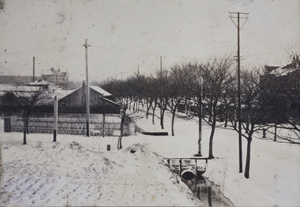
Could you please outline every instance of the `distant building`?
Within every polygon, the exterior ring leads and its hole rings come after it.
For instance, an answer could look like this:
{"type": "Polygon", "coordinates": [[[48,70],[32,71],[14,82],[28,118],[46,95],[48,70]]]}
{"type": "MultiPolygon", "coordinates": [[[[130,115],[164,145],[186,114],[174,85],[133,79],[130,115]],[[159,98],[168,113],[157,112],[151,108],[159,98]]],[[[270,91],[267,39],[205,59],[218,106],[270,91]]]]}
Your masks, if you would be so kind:
{"type": "Polygon", "coordinates": [[[300,63],[299,59],[295,59],[289,64],[281,67],[267,66],[265,68],[267,72],[266,74],[260,77],[260,85],[264,93],[267,94],[262,97],[262,103],[266,103],[263,105],[269,105],[268,102],[273,102],[273,109],[266,109],[271,111],[277,110],[272,116],[270,113],[270,120],[275,121],[278,117],[278,109],[282,120],[277,121],[283,121],[289,119],[295,120],[300,118],[300,63]]]}
{"type": "Polygon", "coordinates": [[[65,72],[60,71],[60,69],[54,70],[56,69],[52,68],[51,69],[43,71],[42,70],[41,78],[42,80],[47,81],[51,83],[54,83],[55,85],[65,89],[68,88],[69,83],[69,79],[67,71],[65,72]]]}
{"type": "Polygon", "coordinates": [[[40,80],[37,81],[28,83],[27,82],[26,86],[36,86],[40,87],[44,89],[49,89],[49,85],[53,85],[53,83],[49,83],[48,81],[40,80]]]}

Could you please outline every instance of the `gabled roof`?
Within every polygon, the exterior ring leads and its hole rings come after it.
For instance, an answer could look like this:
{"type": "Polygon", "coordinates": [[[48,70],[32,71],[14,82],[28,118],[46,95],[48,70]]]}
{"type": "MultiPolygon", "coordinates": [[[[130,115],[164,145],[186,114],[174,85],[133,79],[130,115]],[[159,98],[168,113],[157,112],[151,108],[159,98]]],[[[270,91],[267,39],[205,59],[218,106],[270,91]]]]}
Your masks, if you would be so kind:
{"type": "MultiPolygon", "coordinates": [[[[111,94],[98,86],[89,86],[89,88],[94,90],[100,94],[101,96],[106,97],[112,96],[112,94],[111,94]]],[[[69,90],[69,92],[64,95],[59,97],[58,99],[60,100],[60,99],[64,98],[72,93],[81,89],[83,87],[80,87],[74,90],[69,90]]],[[[62,90],[65,91],[67,90],[62,90]]]]}
{"type": "Polygon", "coordinates": [[[89,87],[96,91],[102,95],[104,96],[102,97],[107,97],[113,95],[111,94],[98,86],[91,86],[89,87]]]}
{"type": "Polygon", "coordinates": [[[72,93],[75,90],[65,90],[58,88],[59,89],[52,90],[48,90],[43,93],[37,105],[53,105],[55,96],[57,96],[58,101],[59,100],[64,97],[72,93]]]}
{"type": "Polygon", "coordinates": [[[116,106],[121,106],[121,105],[109,99],[101,97],[100,95],[99,97],[100,99],[105,101],[106,102],[107,102],[111,104],[118,105],[116,106]]]}

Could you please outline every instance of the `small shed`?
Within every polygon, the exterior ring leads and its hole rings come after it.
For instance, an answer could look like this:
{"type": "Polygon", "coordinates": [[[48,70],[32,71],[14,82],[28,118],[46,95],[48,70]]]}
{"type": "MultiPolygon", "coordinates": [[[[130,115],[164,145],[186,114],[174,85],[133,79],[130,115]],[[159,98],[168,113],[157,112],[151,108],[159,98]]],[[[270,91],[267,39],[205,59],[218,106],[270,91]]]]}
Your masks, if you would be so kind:
{"type": "MultiPolygon", "coordinates": [[[[89,86],[90,98],[90,113],[99,114],[107,113],[108,114],[119,114],[121,106],[114,101],[112,94],[111,94],[98,86],[89,86]]],[[[59,113],[85,113],[86,111],[86,88],[85,90],[86,85],[83,83],[82,87],[79,88],[75,90],[71,93],[59,99],[58,104],[59,102],[59,113]]]]}

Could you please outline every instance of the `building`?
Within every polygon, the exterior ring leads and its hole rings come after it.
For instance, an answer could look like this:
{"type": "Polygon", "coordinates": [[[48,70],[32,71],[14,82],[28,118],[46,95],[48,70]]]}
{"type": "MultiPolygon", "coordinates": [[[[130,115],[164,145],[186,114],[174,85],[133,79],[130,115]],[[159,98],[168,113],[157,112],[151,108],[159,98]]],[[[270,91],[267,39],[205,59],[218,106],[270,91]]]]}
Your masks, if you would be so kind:
{"type": "Polygon", "coordinates": [[[1,84],[0,87],[0,107],[1,115],[4,115],[18,113],[20,112],[20,104],[24,104],[27,100],[29,101],[31,97],[37,94],[43,90],[41,87],[37,86],[16,86],[1,84]],[[22,97],[21,99],[19,98],[22,97]]]}
{"type": "MultiPolygon", "coordinates": [[[[105,113],[118,114],[120,113],[121,106],[115,102],[114,101],[112,94],[97,86],[89,86],[90,94],[90,113],[99,114],[105,113]]],[[[77,89],[65,96],[59,99],[59,112],[62,113],[85,113],[86,111],[86,87],[84,83],[83,83],[82,87],[81,87],[77,89]]]]}
{"type": "Polygon", "coordinates": [[[291,64],[279,67],[269,66],[265,66],[266,72],[264,75],[260,77],[260,85],[262,92],[261,102],[270,112],[270,119],[274,122],[279,119],[280,122],[287,120],[292,120],[297,121],[300,117],[300,62],[298,58],[294,58],[291,64]]]}
{"type": "Polygon", "coordinates": [[[42,70],[41,78],[42,80],[47,81],[51,83],[54,83],[55,85],[65,89],[68,88],[69,83],[69,79],[67,71],[66,72],[62,72],[60,69],[54,70],[56,69],[52,68],[51,69],[43,71],[42,70]]]}
{"type": "MultiPolygon", "coordinates": [[[[30,86],[22,86],[0,85],[0,107],[1,111],[9,114],[13,113],[17,113],[18,109],[16,103],[14,103],[15,97],[29,97],[41,92],[38,98],[38,101],[34,107],[34,111],[40,113],[53,113],[54,99],[55,95],[59,101],[59,108],[58,106],[59,113],[73,113],[82,114],[86,113],[86,96],[85,87],[84,83],[81,87],[74,90],[64,90],[59,88],[51,89],[45,88],[44,84],[35,84],[30,86]]],[[[90,86],[90,113],[95,114],[101,114],[105,113],[110,114],[120,114],[120,105],[115,102],[112,95],[108,92],[97,86],[90,86]]]]}
{"type": "MultiPolygon", "coordinates": [[[[27,130],[31,133],[52,133],[54,128],[54,102],[56,96],[58,100],[58,133],[63,134],[85,134],[87,129],[86,114],[86,89],[84,84],[80,88],[73,90],[64,90],[60,88],[46,89],[44,88],[44,84],[34,84],[30,86],[22,86],[0,85],[0,112],[4,119],[5,132],[20,132],[24,130],[24,114],[30,116],[27,130]]],[[[93,135],[113,135],[120,130],[120,116],[115,114],[120,114],[120,105],[113,101],[112,94],[97,86],[90,86],[90,133],[93,135]]],[[[126,133],[129,133],[129,126],[127,123],[126,128],[126,133]]]]}

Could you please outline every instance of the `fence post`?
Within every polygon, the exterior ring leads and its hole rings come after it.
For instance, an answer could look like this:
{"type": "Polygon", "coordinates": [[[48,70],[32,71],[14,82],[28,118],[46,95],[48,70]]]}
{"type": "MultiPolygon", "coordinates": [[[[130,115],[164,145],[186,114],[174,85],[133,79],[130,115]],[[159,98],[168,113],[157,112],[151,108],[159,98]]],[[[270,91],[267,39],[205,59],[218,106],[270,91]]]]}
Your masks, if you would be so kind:
{"type": "Polygon", "coordinates": [[[105,114],[103,111],[103,117],[102,124],[103,132],[102,136],[105,137],[105,114]]]}
{"type": "Polygon", "coordinates": [[[263,128],[263,138],[266,138],[266,130],[267,129],[263,128]]]}
{"type": "Polygon", "coordinates": [[[56,142],[57,130],[57,124],[58,120],[57,122],[58,116],[58,101],[57,96],[55,96],[54,101],[54,123],[53,138],[53,142],[56,142]]]}
{"type": "Polygon", "coordinates": [[[9,117],[5,117],[4,120],[4,132],[11,132],[11,118],[9,117]]]}

